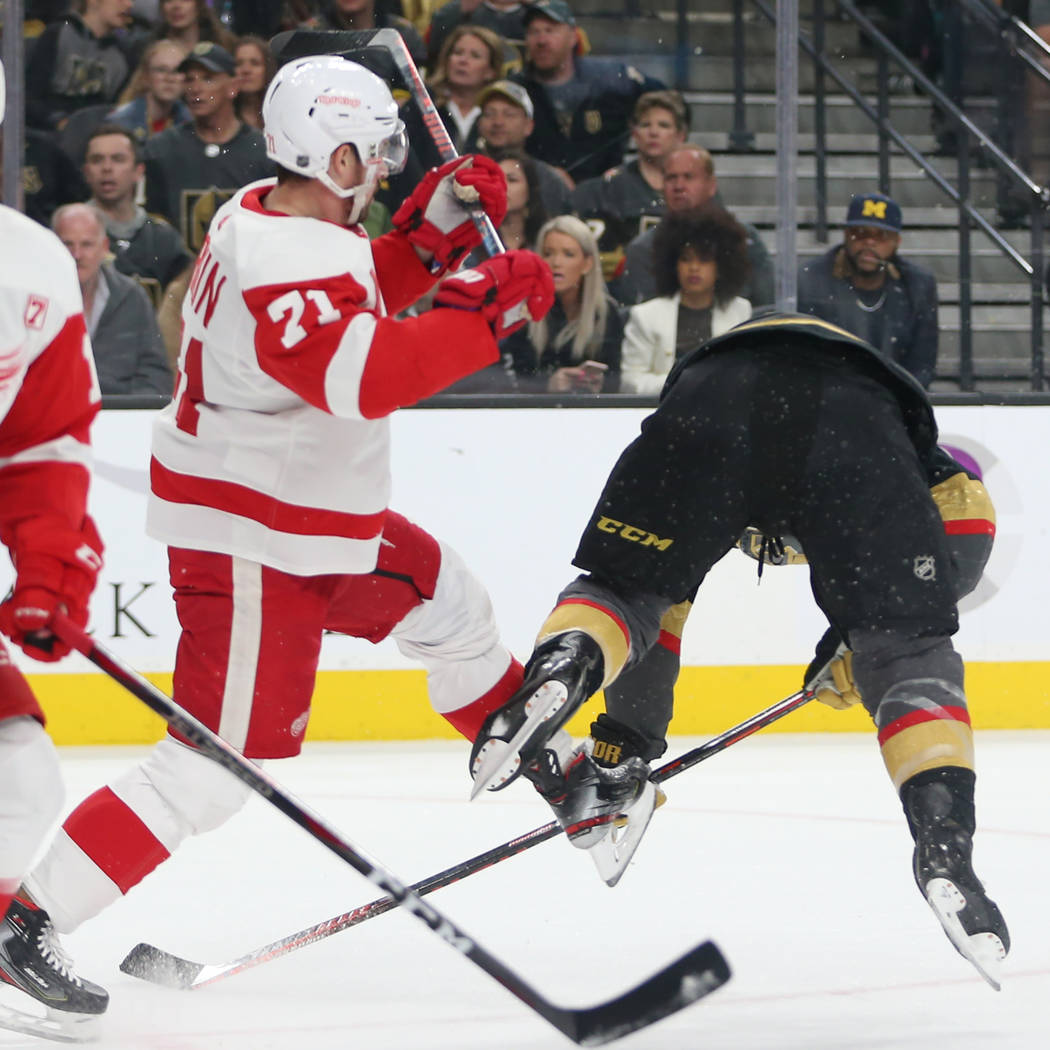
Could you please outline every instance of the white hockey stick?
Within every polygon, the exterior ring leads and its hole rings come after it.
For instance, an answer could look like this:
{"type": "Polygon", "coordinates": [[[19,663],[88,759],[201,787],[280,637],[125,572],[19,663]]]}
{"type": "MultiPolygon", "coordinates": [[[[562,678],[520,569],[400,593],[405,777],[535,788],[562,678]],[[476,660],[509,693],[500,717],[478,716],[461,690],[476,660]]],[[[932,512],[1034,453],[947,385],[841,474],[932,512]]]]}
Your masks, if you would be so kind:
{"type": "Polygon", "coordinates": [[[725,983],[730,977],[729,966],[714,942],[703,942],[656,974],[617,997],[593,1007],[574,1009],[557,1006],[456,925],[286,790],[279,783],[135,671],[127,667],[64,616],[57,617],[53,632],[138,698],[195,747],[252,789],[424,923],[427,927],[575,1043],[598,1046],[649,1025],[702,998],[725,983]]]}

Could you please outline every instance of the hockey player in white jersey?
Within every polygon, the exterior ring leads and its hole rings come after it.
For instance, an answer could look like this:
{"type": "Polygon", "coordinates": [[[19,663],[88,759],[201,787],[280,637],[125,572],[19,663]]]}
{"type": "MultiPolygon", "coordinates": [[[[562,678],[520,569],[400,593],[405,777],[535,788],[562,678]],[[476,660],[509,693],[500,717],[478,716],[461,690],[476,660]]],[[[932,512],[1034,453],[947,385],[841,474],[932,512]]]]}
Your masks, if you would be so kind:
{"type": "MultiPolygon", "coordinates": [[[[87,624],[89,599],[101,564],[101,542],[86,509],[90,472],[89,429],[101,403],[73,260],[56,236],[11,208],[0,207],[0,452],[0,539],[10,552],[17,576],[11,594],[0,606],[0,631],[37,660],[54,661],[70,651],[47,630],[52,617],[60,607],[80,626],[87,624]]],[[[55,750],[44,730],[44,714],[28,683],[0,641],[0,916],[0,988],[11,986],[25,995],[0,995],[0,1026],[52,1037],[85,1035],[108,1004],[107,992],[77,976],[57,944],[48,914],[17,894],[25,872],[59,814],[65,794],[55,750]]],[[[4,110],[3,69],[0,65],[0,121],[4,110]]]]}
{"type": "MultiPolygon", "coordinates": [[[[251,759],[286,757],[299,753],[308,719],[322,636],[326,629],[376,641],[389,636],[425,665],[433,707],[467,738],[520,686],[522,668],[500,642],[487,593],[454,551],[387,507],[390,486],[388,416],[498,358],[497,338],[547,311],[554,295],[549,270],[532,252],[508,252],[444,281],[433,310],[410,320],[393,319],[481,242],[466,205],[480,206],[497,226],[507,207],[504,174],[488,158],[466,157],[430,172],[394,216],[395,230],[370,244],[359,223],[383,174],[398,170],[407,146],[395,103],[383,81],[346,58],[303,58],[280,69],[262,106],[267,147],[280,175],[244,188],[215,215],[183,305],[183,336],[175,398],[154,425],[148,532],[169,545],[170,574],[182,630],[174,674],[174,699],[251,759]]],[[[238,780],[171,734],[140,765],[90,796],[70,816],[25,886],[65,932],[112,903],[168,857],[187,836],[216,828],[241,807],[249,790],[238,780]]]]}

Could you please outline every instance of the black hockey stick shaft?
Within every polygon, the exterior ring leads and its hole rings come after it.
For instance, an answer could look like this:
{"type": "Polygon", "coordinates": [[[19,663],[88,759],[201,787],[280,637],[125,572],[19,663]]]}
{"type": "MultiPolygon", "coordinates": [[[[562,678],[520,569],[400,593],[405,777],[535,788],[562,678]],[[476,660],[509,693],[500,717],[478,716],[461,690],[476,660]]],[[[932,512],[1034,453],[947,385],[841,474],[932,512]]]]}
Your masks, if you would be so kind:
{"type": "MultiPolygon", "coordinates": [[[[183,989],[197,989],[275,959],[383,914],[399,903],[391,897],[383,897],[261,947],[227,963],[205,964],[187,960],[145,943],[137,944],[120,964],[121,971],[145,980],[183,989]]],[[[671,778],[766,727],[809,702],[813,693],[802,690],[774,704],[741,723],[657,768],[651,776],[654,781],[661,782],[671,778]]],[[[517,855],[560,834],[560,826],[553,821],[413,884],[410,889],[422,897],[450,885],[517,855]]]]}
{"type": "Polygon", "coordinates": [[[582,1045],[600,1045],[666,1017],[724,984],[729,978],[728,964],[713,942],[702,943],[658,973],[622,995],[592,1008],[572,1009],[557,1006],[428,903],[263,771],[138,673],[123,664],[67,618],[59,615],[53,625],[54,633],[143,702],[203,754],[227,770],[388,895],[450,945],[569,1038],[582,1045]]]}
{"type": "Polygon", "coordinates": [[[650,778],[659,783],[671,778],[750,736],[808,703],[816,695],[812,690],[802,689],[765,709],[745,721],[657,768],[650,778]]]}

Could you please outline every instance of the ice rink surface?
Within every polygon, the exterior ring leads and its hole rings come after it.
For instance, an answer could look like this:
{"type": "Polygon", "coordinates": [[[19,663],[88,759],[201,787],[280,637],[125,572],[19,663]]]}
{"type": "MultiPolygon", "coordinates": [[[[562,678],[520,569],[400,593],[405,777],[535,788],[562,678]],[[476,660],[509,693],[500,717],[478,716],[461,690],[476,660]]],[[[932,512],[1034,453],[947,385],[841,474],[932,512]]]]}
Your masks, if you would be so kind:
{"type": "MultiPolygon", "coordinates": [[[[696,1005],[618,1043],[629,1050],[1037,1050],[1050,1044],[1050,732],[978,733],[978,833],[974,865],[1005,913],[1014,940],[998,994],[956,954],[911,880],[910,838],[872,736],[762,734],[737,744],[667,783],[668,802],[656,815],[633,863],[615,890],[601,884],[588,857],[558,837],[429,897],[430,901],[554,1001],[567,1006],[593,1005],[638,982],[702,939],[715,938],[735,971],[730,983],[696,1005]]],[[[101,1050],[550,1050],[573,1045],[408,914],[391,912],[280,959],[193,993],[157,988],[125,976],[116,969],[127,950],[140,939],[199,962],[223,962],[380,896],[369,883],[267,804],[256,798],[226,827],[189,843],[127,898],[64,940],[81,974],[105,985],[113,997],[98,1046],[101,1050]]],[[[465,746],[435,744],[308,745],[302,757],[269,765],[279,780],[405,881],[421,879],[548,821],[550,811],[524,782],[469,804],[465,746]]],[[[144,754],[141,749],[64,749],[69,805],[144,754]]],[[[0,1048],[58,1045],[0,1032],[0,1048]]],[[[668,758],[698,741],[674,739],[668,758]]]]}

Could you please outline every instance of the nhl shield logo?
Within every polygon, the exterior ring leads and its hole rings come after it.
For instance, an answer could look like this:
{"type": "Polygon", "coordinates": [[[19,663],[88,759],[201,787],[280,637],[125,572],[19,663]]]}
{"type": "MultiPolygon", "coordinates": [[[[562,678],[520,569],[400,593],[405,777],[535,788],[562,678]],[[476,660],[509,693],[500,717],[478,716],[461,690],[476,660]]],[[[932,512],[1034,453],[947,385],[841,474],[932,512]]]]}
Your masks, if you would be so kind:
{"type": "Polygon", "coordinates": [[[931,555],[921,555],[914,558],[913,569],[913,573],[919,580],[930,581],[936,579],[936,566],[934,557],[931,555]]]}

